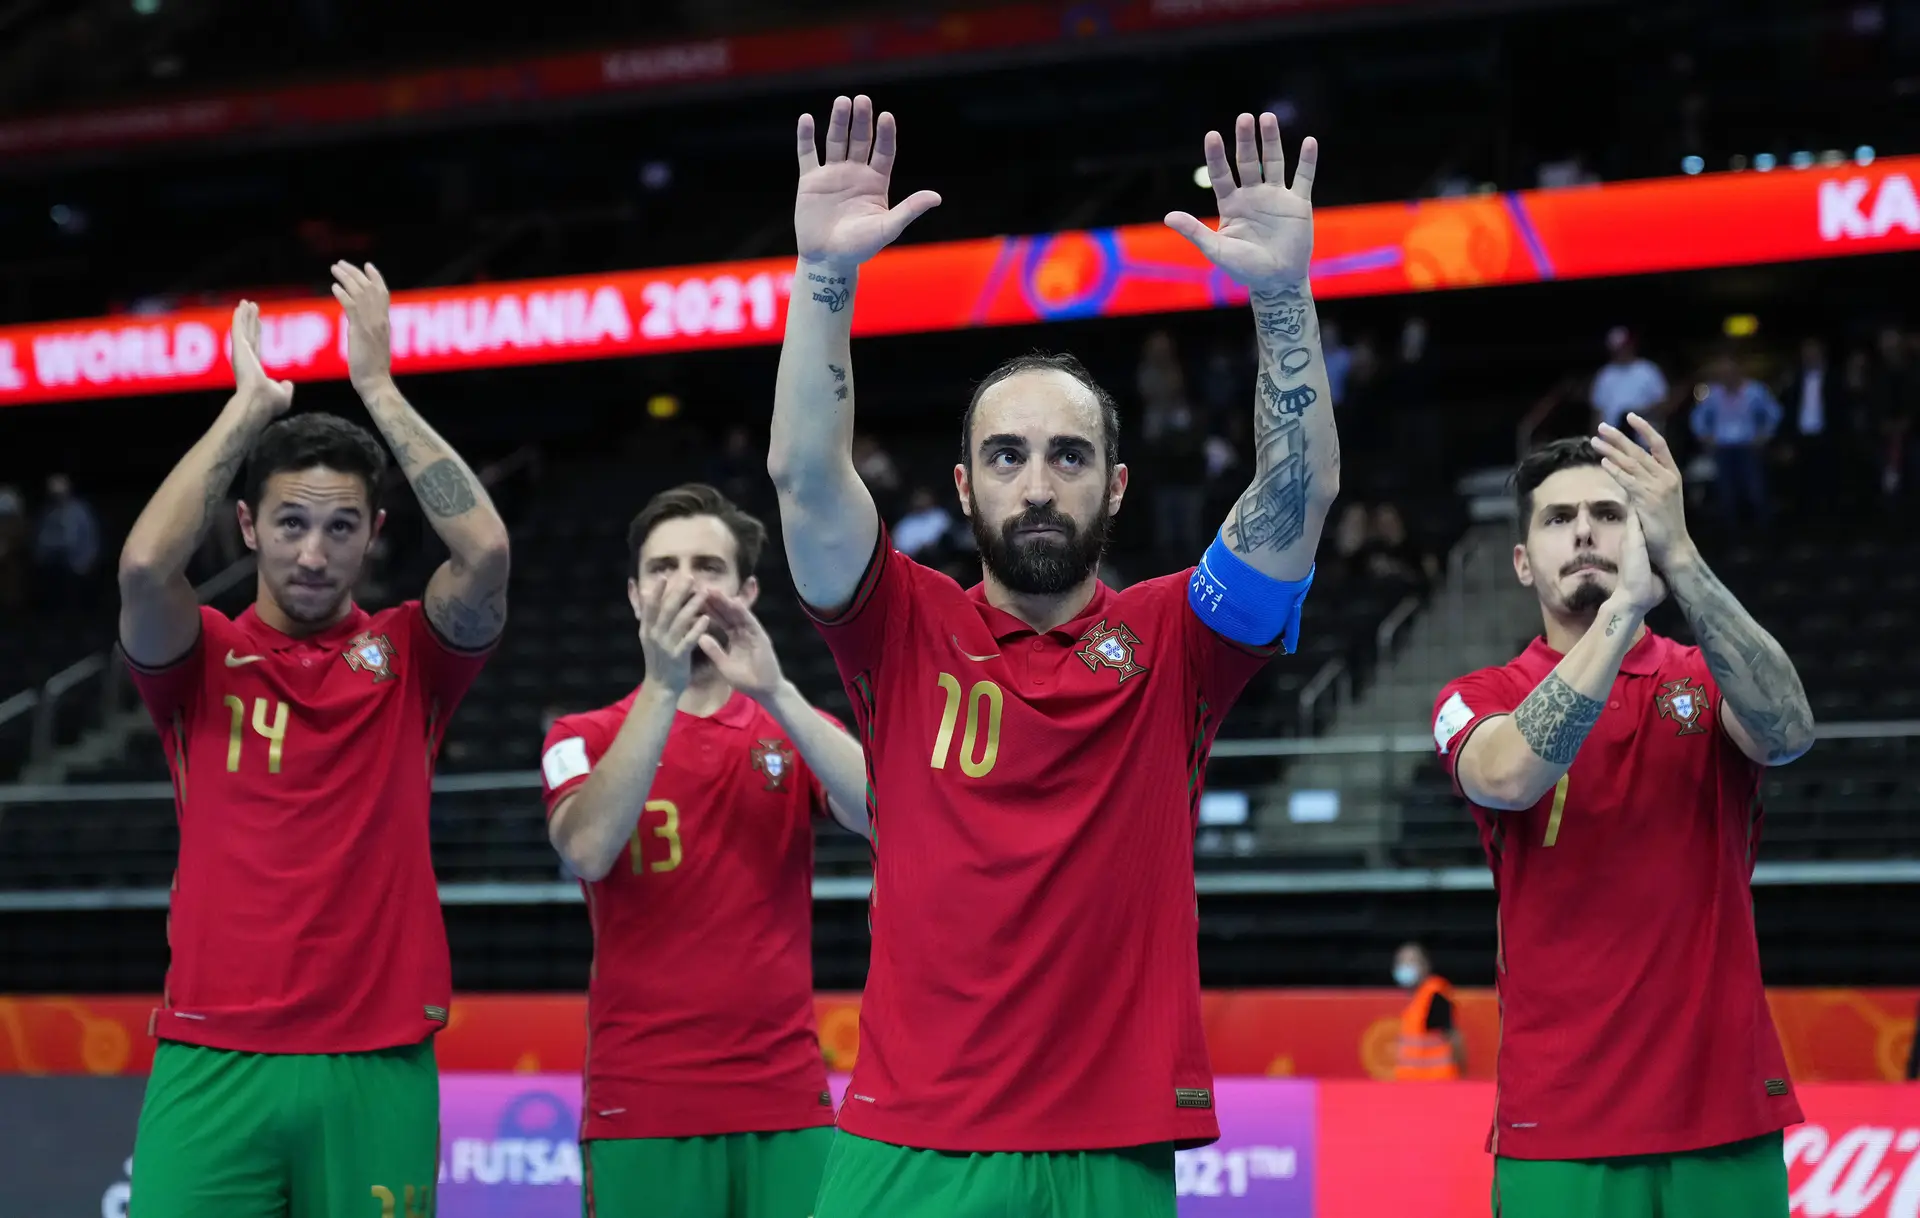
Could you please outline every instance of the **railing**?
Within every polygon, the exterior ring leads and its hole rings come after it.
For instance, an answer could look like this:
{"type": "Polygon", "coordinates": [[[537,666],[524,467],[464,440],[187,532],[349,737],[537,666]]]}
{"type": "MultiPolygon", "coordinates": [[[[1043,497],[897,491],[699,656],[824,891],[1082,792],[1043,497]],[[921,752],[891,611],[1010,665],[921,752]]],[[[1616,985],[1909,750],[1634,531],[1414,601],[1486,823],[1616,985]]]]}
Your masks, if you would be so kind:
{"type": "MultiPolygon", "coordinates": [[[[1487,890],[1492,886],[1487,869],[1464,858],[1433,865],[1306,867],[1270,847],[1257,861],[1238,860],[1225,867],[1217,857],[1203,859],[1195,887],[1201,896],[1487,890]]],[[[1363,771],[1397,755],[1431,755],[1433,740],[1425,731],[1321,738],[1226,739],[1215,742],[1210,784],[1224,784],[1218,769],[1259,760],[1356,757],[1363,771]]],[[[1886,858],[1860,861],[1766,860],[1755,867],[1755,886],[1910,884],[1920,882],[1920,858],[1886,858]]],[[[175,792],[170,782],[140,783],[0,785],[0,812],[17,805],[91,805],[167,802],[175,792]]],[[[0,891],[0,912],[166,908],[168,889],[158,884],[150,887],[0,891]]],[[[442,902],[451,905],[540,905],[580,901],[576,883],[543,877],[524,881],[445,882],[440,889],[442,902]]],[[[439,775],[432,786],[437,797],[494,792],[525,792],[527,816],[536,817],[541,778],[536,770],[439,775]]],[[[1867,740],[1899,741],[1920,756],[1920,747],[1903,743],[1920,739],[1920,720],[1827,724],[1817,730],[1820,743],[1867,740]]],[[[862,900],[872,888],[869,875],[820,875],[814,882],[814,899],[825,901],[862,900]]],[[[459,814],[457,809],[436,808],[436,818],[459,814]]]]}

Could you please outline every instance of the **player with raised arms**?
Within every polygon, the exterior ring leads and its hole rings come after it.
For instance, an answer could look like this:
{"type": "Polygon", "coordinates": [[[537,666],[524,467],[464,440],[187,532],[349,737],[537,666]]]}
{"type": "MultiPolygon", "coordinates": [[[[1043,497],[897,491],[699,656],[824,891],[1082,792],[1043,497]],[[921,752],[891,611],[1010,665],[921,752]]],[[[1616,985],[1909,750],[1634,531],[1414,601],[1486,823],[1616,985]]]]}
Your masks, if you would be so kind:
{"type": "Polygon", "coordinates": [[[1487,1148],[1495,1157],[1495,1214],[1501,1218],[1785,1218],[1789,1208],[1781,1129],[1802,1119],[1763,988],[1749,883],[1759,842],[1761,771],[1800,757],[1814,742],[1812,711],[1791,660],[1703,563],[1687,531],[1680,472],[1664,439],[1639,415],[1626,416],[1636,438],[1603,424],[1596,439],[1560,439],[1523,459],[1514,476],[1521,539],[1512,551],[1516,576],[1539,600],[1544,633],[1511,663],[1470,673],[1440,690],[1433,720],[1436,748],[1477,819],[1499,899],[1496,977],[1502,1012],[1495,1111],[1487,1148]],[[1643,618],[1670,590],[1700,644],[1686,647],[1649,631],[1643,618]]]}
{"type": "Polygon", "coordinates": [[[119,561],[120,639],[141,696],[158,727],[175,786],[181,841],[167,932],[172,953],[163,1001],[149,1023],[159,1042],[137,1130],[133,1169],[139,1218],[332,1218],[344,1214],[407,1218],[433,1214],[439,1155],[439,1085],[431,1037],[449,1021],[450,961],[427,835],[431,772],[448,720],[505,626],[509,534],[474,473],[403,397],[390,376],[388,291],[377,270],[339,263],[332,269],[347,328],[350,379],[451,555],[430,578],[424,597],[370,615],[351,596],[384,519],[377,500],[389,456],[367,430],[327,413],[286,418],[294,387],[262,369],[258,306],[241,302],[231,329],[235,392],[212,427],[173,469],[132,527],[119,561]],[[184,571],[244,461],[239,527],[258,560],[255,602],[235,619],[199,604],[184,571]]]}
{"type": "Polygon", "coordinates": [[[795,585],[835,656],[867,750],[875,861],[871,964],[860,1017],[860,1050],[815,1211],[819,1218],[1003,1215],[1069,1218],[1171,1218],[1175,1211],[1174,1151],[1219,1137],[1200,1010],[1193,838],[1204,763],[1222,716],[1277,646],[1293,649],[1320,532],[1339,480],[1338,443],[1308,281],[1316,143],[1304,140],[1291,188],[1285,182],[1277,119],[1240,115],[1233,135],[1238,182],[1218,132],[1204,140],[1221,219],[1217,232],[1183,212],[1166,219],[1230,279],[1250,289],[1260,350],[1254,478],[1197,568],[1113,590],[1095,575],[1110,523],[1127,489],[1114,401],[1071,356],[1022,356],[988,373],[964,410],[955,487],[983,556],[983,581],[969,590],[894,550],[851,460],[855,391],[849,336],[860,267],[940,198],[923,190],[888,208],[896,125],[864,97],[835,100],[821,158],[811,115],[799,119],[796,226],[799,260],[778,374],[769,461],[795,585]]]}
{"type": "Polygon", "coordinates": [[[661,1214],[690,1218],[807,1218],[832,1136],[833,1108],[814,1020],[811,945],[813,822],[827,813],[856,834],[866,831],[866,768],[860,745],[784,679],[771,641],[751,610],[759,590],[753,571],[766,540],[765,526],[708,485],[687,484],[655,494],[630,525],[627,591],[645,663],[645,683],[613,706],[558,719],[547,734],[542,764],[552,842],[584,887],[594,942],[582,1131],[587,1215],[661,1214]]]}

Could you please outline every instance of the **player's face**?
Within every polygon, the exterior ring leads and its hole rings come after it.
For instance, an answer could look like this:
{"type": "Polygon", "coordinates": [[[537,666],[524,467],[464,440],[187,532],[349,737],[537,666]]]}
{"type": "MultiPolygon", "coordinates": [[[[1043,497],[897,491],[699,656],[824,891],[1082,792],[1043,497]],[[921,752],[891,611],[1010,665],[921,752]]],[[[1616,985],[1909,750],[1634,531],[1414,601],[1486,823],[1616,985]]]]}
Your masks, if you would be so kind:
{"type": "Polygon", "coordinates": [[[242,502],[239,511],[244,541],[258,555],[258,577],[263,592],[290,621],[304,625],[324,625],[342,616],[385,515],[374,510],[367,484],[361,476],[318,466],[303,470],[278,472],[267,478],[256,514],[242,502]]]}
{"type": "Polygon", "coordinates": [[[1543,606],[1551,613],[1564,616],[1592,615],[1608,599],[1616,585],[1628,511],[1624,494],[1614,479],[1599,466],[1584,466],[1555,471],[1535,489],[1526,543],[1514,547],[1515,572],[1523,585],[1534,588],[1543,606]]]}
{"type": "MultiPolygon", "coordinates": [[[[642,544],[636,576],[629,581],[629,600],[638,621],[642,595],[650,588],[658,596],[677,575],[691,581],[697,593],[708,589],[742,598],[750,606],[757,597],[757,583],[751,576],[742,583],[737,570],[737,540],[722,520],[709,514],[666,519],[655,526],[642,544]]],[[[716,625],[707,630],[723,646],[728,642],[724,629],[716,625]]],[[[704,652],[696,649],[691,655],[695,666],[711,664],[704,652]]]]}
{"type": "Polygon", "coordinates": [[[973,418],[970,464],[955,467],[956,486],[987,570],[1010,590],[1031,595],[1057,595],[1072,589],[1098,566],[1112,515],[1118,510],[1126,484],[1126,466],[1106,467],[1100,405],[1089,389],[1063,372],[1044,370],[1016,374],[993,385],[980,397],[973,418]]]}

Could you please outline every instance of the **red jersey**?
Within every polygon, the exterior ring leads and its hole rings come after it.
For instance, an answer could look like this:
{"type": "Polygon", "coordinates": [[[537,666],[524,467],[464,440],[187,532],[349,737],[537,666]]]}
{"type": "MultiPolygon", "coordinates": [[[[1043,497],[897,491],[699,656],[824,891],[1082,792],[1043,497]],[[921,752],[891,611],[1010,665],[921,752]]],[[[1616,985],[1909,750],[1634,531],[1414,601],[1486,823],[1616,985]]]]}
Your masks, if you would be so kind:
{"type": "MultiPolygon", "coordinates": [[[[1496,1108],[1488,1150],[1521,1159],[1572,1159],[1689,1151],[1759,1136],[1802,1120],[1761,981],[1750,882],[1761,829],[1760,766],[1746,757],[1719,724],[1720,693],[1700,651],[1647,632],[1626,654],[1603,711],[1561,784],[1524,812],[1473,808],[1494,877],[1498,906],[1497,986],[1502,1012],[1496,1108]]],[[[1564,657],[1538,639],[1512,663],[1463,676],[1440,691],[1434,736],[1449,774],[1470,734],[1489,716],[1512,712],[1564,657]]]]}
{"type": "MultiPolygon", "coordinates": [[[[680,1137],[791,1130],[833,1124],[832,1102],[814,1018],[811,947],[813,819],[825,812],[825,792],[778,725],[757,703],[738,691],[710,718],[676,713],[642,816],[625,853],[603,880],[583,884],[594,938],[594,963],[588,998],[589,1040],[582,1139],[680,1137]]],[[[542,766],[548,813],[579,788],[616,739],[636,695],[608,707],[559,719],[547,735],[542,766]]]]}
{"type": "Polygon", "coordinates": [[[235,620],[203,606],[200,636],[185,658],[161,670],[132,667],[132,678],[159,730],[174,782],[181,841],[169,921],[170,963],[164,1001],[149,1025],[163,1039],[247,1052],[316,1054],[365,1051],[417,1043],[446,1025],[450,995],[450,962],[429,845],[431,774],[448,718],[489,654],[455,652],[434,632],[417,601],[371,615],[357,607],[340,623],[317,635],[294,639],[264,623],[251,606],[235,620]]]}
{"type": "Polygon", "coordinates": [[[1043,634],[890,547],[883,529],[872,562],[847,610],[820,625],[850,694],[869,760],[875,858],[871,964],[860,1016],[860,1052],[839,1121],[847,1132],[899,1145],[956,1152],[1051,1151],[1210,1141],[1219,1137],[1200,1011],[1193,843],[1204,760],[1222,716],[1270,652],[1244,649],[1206,628],[1188,606],[1185,573],[1149,580],[1116,592],[1101,584],[1075,620],[1043,634]]]}

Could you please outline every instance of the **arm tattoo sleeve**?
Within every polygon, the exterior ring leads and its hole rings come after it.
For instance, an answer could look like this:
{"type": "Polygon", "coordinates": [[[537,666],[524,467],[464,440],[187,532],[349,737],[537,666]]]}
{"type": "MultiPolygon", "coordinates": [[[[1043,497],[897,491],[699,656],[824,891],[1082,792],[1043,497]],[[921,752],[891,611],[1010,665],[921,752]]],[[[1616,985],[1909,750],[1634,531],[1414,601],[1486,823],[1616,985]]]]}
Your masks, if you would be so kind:
{"type": "Polygon", "coordinates": [[[1570,765],[1585,737],[1599,718],[1604,702],[1578,693],[1555,674],[1550,674],[1516,708],[1513,717],[1516,726],[1534,753],[1544,761],[1556,765],[1570,765]]]}
{"type": "Polygon", "coordinates": [[[1695,563],[1684,576],[1673,581],[1674,597],[1695,634],[1697,641],[1730,711],[1773,763],[1789,760],[1805,752],[1813,740],[1813,721],[1809,702],[1796,669],[1782,647],[1753,619],[1704,563],[1695,563]]]}
{"type": "Polygon", "coordinates": [[[461,515],[475,507],[478,501],[469,476],[456,460],[444,458],[427,467],[418,474],[415,485],[416,494],[425,509],[434,516],[443,518],[461,515]]]}

